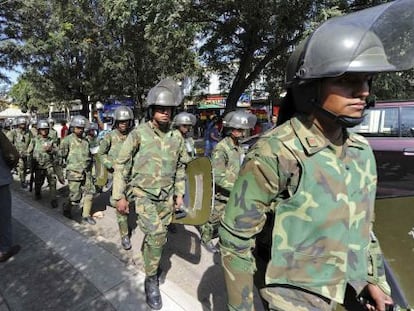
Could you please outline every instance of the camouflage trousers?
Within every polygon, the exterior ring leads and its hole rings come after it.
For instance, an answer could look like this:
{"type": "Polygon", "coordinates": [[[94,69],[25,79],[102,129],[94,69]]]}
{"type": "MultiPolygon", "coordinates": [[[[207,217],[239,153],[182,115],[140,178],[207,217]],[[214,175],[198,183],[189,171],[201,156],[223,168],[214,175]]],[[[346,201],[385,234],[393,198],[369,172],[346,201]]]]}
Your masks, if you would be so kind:
{"type": "Polygon", "coordinates": [[[93,195],[95,192],[95,187],[93,183],[92,176],[89,174],[84,174],[81,179],[76,179],[71,178],[72,172],[68,171],[67,172],[69,192],[69,206],[77,206],[80,202],[83,196],[83,204],[82,217],[90,216],[92,205],[93,195]]]}
{"type": "Polygon", "coordinates": [[[147,276],[153,276],[157,274],[162,253],[163,248],[167,241],[167,232],[168,234],[167,226],[171,223],[172,217],[172,200],[164,200],[160,201],[147,197],[143,196],[134,198],[137,218],[137,224],[142,232],[145,234],[144,238],[142,251],[143,255],[145,272],[147,276]]]}
{"type": "Polygon", "coordinates": [[[34,180],[35,188],[35,194],[40,194],[41,192],[41,188],[46,178],[48,183],[50,194],[50,199],[55,201],[56,197],[56,178],[54,170],[52,166],[49,167],[45,168],[36,168],[35,171],[34,180]]]}
{"type": "MultiPolygon", "coordinates": [[[[128,217],[128,215],[122,214],[117,210],[116,211],[116,219],[118,226],[121,238],[129,234],[128,217]]],[[[111,196],[110,199],[110,205],[114,208],[116,209],[116,202],[111,196]]]]}
{"type": "Polygon", "coordinates": [[[213,209],[212,210],[208,222],[200,226],[201,241],[205,243],[207,243],[212,240],[215,236],[217,232],[220,223],[220,219],[223,213],[225,208],[226,202],[221,200],[215,200],[213,209]]]}
{"type": "MultiPolygon", "coordinates": [[[[269,303],[269,310],[274,311],[332,311],[337,310],[337,303],[329,299],[308,291],[285,285],[287,286],[282,286],[268,287],[261,290],[261,295],[269,303]]],[[[354,311],[362,311],[367,309],[357,301],[357,295],[355,290],[348,284],[345,295],[344,303],[341,307],[345,310],[354,311]]]]}
{"type": "Polygon", "coordinates": [[[20,182],[25,182],[26,180],[27,171],[29,168],[29,164],[27,160],[27,157],[23,156],[24,157],[19,158],[18,163],[16,169],[17,173],[19,177],[20,182]]]}

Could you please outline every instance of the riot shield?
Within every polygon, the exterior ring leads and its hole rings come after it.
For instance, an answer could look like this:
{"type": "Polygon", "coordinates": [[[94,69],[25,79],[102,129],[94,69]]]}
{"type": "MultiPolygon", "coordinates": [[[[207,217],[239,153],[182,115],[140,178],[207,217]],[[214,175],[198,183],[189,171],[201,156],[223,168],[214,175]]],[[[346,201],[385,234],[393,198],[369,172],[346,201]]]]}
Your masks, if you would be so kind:
{"type": "Polygon", "coordinates": [[[172,222],[175,223],[189,225],[202,225],[208,221],[214,201],[214,186],[211,162],[208,157],[201,157],[195,159],[188,163],[186,170],[186,191],[184,197],[184,206],[183,208],[187,213],[185,217],[179,219],[173,218],[172,222]]]}
{"type": "MultiPolygon", "coordinates": [[[[108,191],[110,187],[107,186],[108,182],[108,176],[109,174],[106,168],[100,160],[100,158],[97,154],[97,152],[94,153],[91,149],[91,151],[93,158],[94,173],[95,179],[95,185],[104,192],[108,191]]],[[[108,183],[112,184],[111,182],[108,183]]]]}

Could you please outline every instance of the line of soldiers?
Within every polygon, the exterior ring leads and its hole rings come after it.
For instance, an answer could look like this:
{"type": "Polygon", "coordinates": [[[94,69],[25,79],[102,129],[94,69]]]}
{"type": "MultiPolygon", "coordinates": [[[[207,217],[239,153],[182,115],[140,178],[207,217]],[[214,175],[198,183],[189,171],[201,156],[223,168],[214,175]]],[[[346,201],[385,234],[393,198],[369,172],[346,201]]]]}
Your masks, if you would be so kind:
{"type": "MultiPolygon", "coordinates": [[[[73,210],[82,209],[82,222],[92,225],[97,223],[91,215],[93,196],[97,191],[94,167],[101,165],[105,168],[109,180],[113,178],[113,187],[109,205],[116,209],[116,219],[119,229],[121,245],[126,250],[131,249],[131,230],[128,226],[129,209],[134,208],[137,215],[137,224],[145,235],[142,249],[146,276],[145,283],[146,300],[150,307],[159,310],[162,306],[158,278],[160,261],[163,248],[167,240],[168,231],[174,231],[171,221],[181,214],[186,215],[182,208],[185,193],[186,165],[196,157],[194,141],[190,133],[197,120],[193,114],[182,112],[174,115],[183,98],[180,88],[176,82],[170,79],[164,79],[149,92],[146,103],[147,117],[148,121],[134,128],[134,115],[130,108],[122,106],[114,110],[113,129],[98,142],[96,124],[90,123],[82,116],[74,116],[70,123],[71,134],[60,141],[52,134],[51,125],[47,120],[39,120],[36,124],[32,124],[32,131],[28,130],[26,118],[18,120],[18,128],[12,131],[9,137],[21,153],[21,158],[18,171],[22,187],[27,188],[25,168],[33,164],[31,170],[35,186],[35,199],[41,199],[41,188],[46,178],[49,186],[51,207],[55,209],[58,205],[56,197],[56,178],[60,183],[65,184],[62,167],[66,168],[66,177],[70,194],[61,207],[66,217],[71,218],[73,210]]],[[[236,111],[228,114],[224,119],[224,125],[226,136],[216,147],[211,158],[213,165],[217,191],[216,198],[208,223],[199,227],[202,244],[209,251],[214,253],[218,251],[212,241],[217,235],[217,229],[224,206],[243,159],[244,151],[238,141],[255,125],[256,117],[248,112],[236,111]]]]}

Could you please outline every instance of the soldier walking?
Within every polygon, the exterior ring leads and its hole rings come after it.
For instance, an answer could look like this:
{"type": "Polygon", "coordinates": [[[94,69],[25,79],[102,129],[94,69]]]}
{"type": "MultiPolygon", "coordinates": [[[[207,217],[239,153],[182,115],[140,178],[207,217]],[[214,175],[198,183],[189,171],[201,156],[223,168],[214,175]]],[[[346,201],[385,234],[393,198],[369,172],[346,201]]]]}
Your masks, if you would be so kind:
{"type": "Polygon", "coordinates": [[[173,134],[170,130],[170,121],[175,109],[182,102],[182,92],[176,82],[170,79],[164,79],[149,91],[146,103],[147,111],[150,121],[141,124],[130,132],[118,155],[115,166],[112,197],[116,202],[116,209],[121,213],[127,214],[129,210],[129,203],[134,204],[137,216],[137,224],[145,235],[142,248],[146,278],[145,283],[146,302],[153,309],[158,310],[162,308],[162,301],[159,288],[158,271],[163,248],[167,240],[167,227],[171,222],[174,210],[179,209],[183,203],[185,164],[181,161],[187,156],[183,138],[173,134]]]}
{"type": "MultiPolygon", "coordinates": [[[[114,111],[114,123],[113,130],[106,134],[101,141],[99,145],[98,156],[99,160],[111,175],[114,171],[115,161],[118,157],[121,147],[129,133],[133,127],[134,116],[132,111],[129,107],[121,106],[114,111]]],[[[127,250],[131,249],[130,234],[128,226],[128,215],[120,212],[116,209],[116,217],[119,229],[121,240],[121,244],[124,249],[127,250]]],[[[111,195],[110,201],[110,205],[115,208],[116,206],[116,202],[111,195]]]]}
{"type": "Polygon", "coordinates": [[[29,158],[31,163],[32,170],[31,174],[34,174],[35,192],[35,199],[37,200],[41,199],[41,188],[46,178],[47,179],[50,193],[51,207],[55,209],[58,205],[56,195],[56,175],[54,171],[54,164],[58,155],[58,147],[56,143],[49,135],[49,123],[45,120],[39,120],[37,124],[38,135],[32,139],[28,149],[29,158]]]}
{"type": "Polygon", "coordinates": [[[194,140],[191,134],[192,130],[195,125],[197,120],[195,115],[187,112],[181,112],[174,117],[172,124],[174,129],[173,134],[176,135],[181,135],[184,139],[187,152],[188,156],[188,161],[190,161],[196,157],[194,140]]]}
{"type": "Polygon", "coordinates": [[[73,133],[65,137],[61,143],[60,148],[61,156],[66,162],[66,175],[69,186],[69,197],[67,202],[63,206],[63,213],[67,218],[72,218],[72,212],[73,208],[78,208],[83,195],[82,222],[92,225],[97,224],[90,214],[92,206],[93,194],[96,193],[91,174],[91,168],[92,160],[88,141],[83,136],[84,130],[87,125],[88,121],[84,116],[74,116],[70,122],[70,126],[73,130],[73,133]]]}
{"type": "Polygon", "coordinates": [[[16,120],[16,128],[15,128],[7,133],[7,136],[13,145],[14,144],[20,155],[19,161],[17,165],[17,171],[20,181],[22,189],[27,189],[27,184],[26,180],[27,170],[29,167],[27,150],[32,138],[32,135],[27,126],[28,120],[24,117],[18,117],[16,120]]]}
{"type": "Polygon", "coordinates": [[[215,201],[208,222],[200,227],[201,237],[201,243],[209,252],[216,253],[219,251],[212,241],[217,235],[221,215],[223,214],[224,208],[239,172],[245,154],[243,149],[238,142],[246,135],[246,131],[253,128],[257,120],[256,115],[242,111],[233,111],[226,114],[223,120],[223,125],[225,137],[217,144],[213,150],[211,158],[215,184],[215,201]]]}

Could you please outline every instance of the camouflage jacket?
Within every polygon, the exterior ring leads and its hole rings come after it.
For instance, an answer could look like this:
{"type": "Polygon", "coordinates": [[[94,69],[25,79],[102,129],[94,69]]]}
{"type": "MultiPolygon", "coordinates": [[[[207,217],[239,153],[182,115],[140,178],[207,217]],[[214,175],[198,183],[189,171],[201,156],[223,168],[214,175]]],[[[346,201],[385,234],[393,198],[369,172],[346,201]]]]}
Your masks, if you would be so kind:
{"type": "Polygon", "coordinates": [[[115,161],[112,197],[116,200],[123,198],[127,190],[132,189],[142,191],[144,195],[148,194],[160,200],[167,200],[172,194],[183,195],[185,186],[185,164],[183,160],[186,156],[186,152],[183,138],[173,134],[172,131],[165,133],[154,127],[151,121],[139,125],[139,126],[130,132],[115,161]]]}
{"type": "MultiPolygon", "coordinates": [[[[91,168],[91,156],[89,148],[89,142],[84,138],[78,138],[74,132],[63,139],[60,145],[60,149],[61,157],[66,160],[66,167],[67,171],[73,171],[77,177],[73,177],[76,179],[81,179],[84,172],[89,172],[91,168]]],[[[67,177],[70,179],[70,176],[67,177]]]]}
{"type": "Polygon", "coordinates": [[[128,134],[122,134],[119,130],[115,129],[105,135],[100,142],[99,146],[98,155],[99,158],[102,163],[107,169],[111,169],[114,165],[114,161],[118,156],[120,150],[123,143],[127,139],[128,134]]]}
{"type": "Polygon", "coordinates": [[[36,137],[38,134],[38,130],[36,128],[32,127],[31,129],[30,127],[30,132],[32,133],[32,137],[36,137]]]}
{"type": "Polygon", "coordinates": [[[244,150],[239,146],[235,145],[231,137],[227,136],[218,143],[213,150],[211,158],[213,170],[214,178],[216,186],[217,192],[221,192],[221,195],[228,197],[229,193],[233,187],[235,180],[237,179],[241,164],[241,159],[244,154],[244,150]]]}
{"type": "Polygon", "coordinates": [[[179,141],[180,140],[183,139],[184,141],[185,148],[187,152],[185,158],[182,159],[182,162],[187,163],[194,159],[195,157],[195,153],[194,142],[192,138],[190,137],[187,138],[183,136],[181,132],[177,129],[173,129],[175,130],[172,130],[172,134],[175,138],[175,135],[179,141]]]}
{"type": "Polygon", "coordinates": [[[229,297],[229,309],[253,310],[252,298],[253,276],[255,268],[255,261],[251,251],[255,244],[255,235],[263,229],[266,218],[266,212],[271,211],[276,215],[272,230],[271,259],[266,272],[266,284],[288,284],[302,288],[321,295],[339,303],[343,302],[346,285],[364,284],[368,281],[379,286],[386,292],[390,289],[385,281],[383,263],[378,242],[370,237],[374,215],[374,205],[377,179],[375,159],[367,141],[361,136],[344,131],[346,135],[342,156],[338,158],[334,148],[314,125],[299,117],[295,117],[265,134],[248,153],[230,197],[221,221],[220,238],[222,257],[229,297]]]}
{"type": "Polygon", "coordinates": [[[57,132],[54,128],[50,128],[49,131],[49,135],[48,135],[54,142],[54,143],[58,144],[59,140],[59,137],[57,132]]]}
{"type": "Polygon", "coordinates": [[[53,166],[55,160],[58,156],[58,147],[56,143],[52,138],[48,137],[44,138],[39,135],[32,139],[30,144],[28,148],[28,154],[31,154],[32,159],[36,161],[36,167],[39,168],[45,169],[53,166]],[[51,146],[50,150],[46,151],[45,147],[49,147],[47,146],[51,146]]]}
{"type": "Polygon", "coordinates": [[[84,138],[88,141],[89,145],[90,148],[94,148],[99,146],[99,141],[97,136],[93,137],[89,135],[88,135],[84,138]]]}
{"type": "Polygon", "coordinates": [[[11,130],[7,133],[7,137],[8,137],[12,144],[14,144],[21,156],[27,156],[27,150],[29,145],[32,138],[32,133],[28,130],[23,131],[22,129],[18,128],[11,130]]]}

